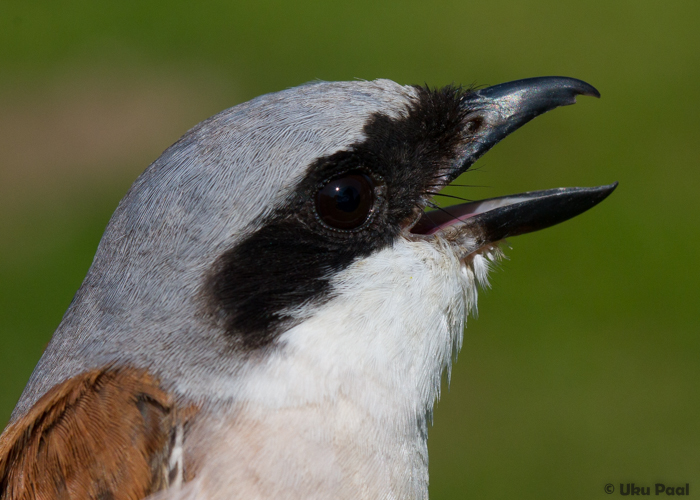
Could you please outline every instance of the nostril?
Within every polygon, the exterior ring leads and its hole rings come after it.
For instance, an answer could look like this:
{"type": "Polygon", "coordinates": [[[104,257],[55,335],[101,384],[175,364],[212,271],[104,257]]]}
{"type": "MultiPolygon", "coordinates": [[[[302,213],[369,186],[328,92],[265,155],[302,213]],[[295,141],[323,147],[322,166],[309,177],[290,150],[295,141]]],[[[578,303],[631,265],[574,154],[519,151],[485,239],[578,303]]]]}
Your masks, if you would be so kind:
{"type": "Polygon", "coordinates": [[[475,116],[468,119],[465,125],[465,132],[472,135],[478,133],[484,125],[484,118],[481,116],[475,116]]]}

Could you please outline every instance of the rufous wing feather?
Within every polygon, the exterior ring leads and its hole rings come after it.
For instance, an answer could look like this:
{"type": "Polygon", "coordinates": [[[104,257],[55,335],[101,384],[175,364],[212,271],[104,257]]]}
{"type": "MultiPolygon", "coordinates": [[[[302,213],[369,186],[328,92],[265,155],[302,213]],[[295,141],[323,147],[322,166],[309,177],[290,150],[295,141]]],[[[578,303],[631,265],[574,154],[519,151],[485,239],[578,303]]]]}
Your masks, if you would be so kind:
{"type": "Polygon", "coordinates": [[[26,415],[11,423],[0,437],[0,500],[54,500],[58,499],[135,500],[144,498],[154,492],[167,487],[172,477],[172,464],[168,463],[178,426],[182,423],[171,396],[161,389],[156,380],[145,371],[119,368],[90,371],[70,379],[54,387],[36,403],[26,415]]]}

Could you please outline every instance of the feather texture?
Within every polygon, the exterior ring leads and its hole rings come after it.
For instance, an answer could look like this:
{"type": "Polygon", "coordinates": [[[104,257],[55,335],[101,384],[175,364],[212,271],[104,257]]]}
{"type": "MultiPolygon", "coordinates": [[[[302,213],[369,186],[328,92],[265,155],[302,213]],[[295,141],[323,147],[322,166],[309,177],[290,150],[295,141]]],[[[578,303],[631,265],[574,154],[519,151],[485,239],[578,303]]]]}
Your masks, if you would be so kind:
{"type": "Polygon", "coordinates": [[[94,370],[74,377],[53,388],[33,406],[25,416],[11,423],[0,437],[0,496],[1,500],[85,499],[136,500],[167,487],[171,481],[179,482],[182,468],[180,463],[171,475],[171,454],[182,419],[193,411],[178,412],[173,400],[146,371],[120,368],[94,370]]]}

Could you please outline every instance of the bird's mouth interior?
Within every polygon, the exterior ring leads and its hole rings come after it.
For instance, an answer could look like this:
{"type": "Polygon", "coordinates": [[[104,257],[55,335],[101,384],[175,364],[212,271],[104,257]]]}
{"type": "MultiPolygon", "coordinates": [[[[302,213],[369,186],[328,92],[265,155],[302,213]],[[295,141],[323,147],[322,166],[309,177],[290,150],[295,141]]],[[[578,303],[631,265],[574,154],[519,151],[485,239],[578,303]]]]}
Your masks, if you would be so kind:
{"type": "Polygon", "coordinates": [[[411,234],[430,235],[442,229],[458,223],[476,215],[499,208],[523,202],[529,200],[526,192],[525,196],[517,195],[481,200],[465,203],[423,212],[418,220],[410,230],[411,234]]]}

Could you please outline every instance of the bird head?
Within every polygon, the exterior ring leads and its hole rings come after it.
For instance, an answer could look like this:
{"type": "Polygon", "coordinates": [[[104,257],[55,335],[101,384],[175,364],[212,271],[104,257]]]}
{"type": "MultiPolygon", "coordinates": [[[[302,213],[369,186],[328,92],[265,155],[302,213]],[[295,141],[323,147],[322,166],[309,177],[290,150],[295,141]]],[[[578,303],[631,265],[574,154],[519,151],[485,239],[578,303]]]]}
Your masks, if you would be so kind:
{"type": "Polygon", "coordinates": [[[616,185],[531,192],[428,211],[434,194],[464,172],[500,140],[536,116],[561,105],[573,104],[577,95],[599,96],[594,87],[573,78],[533,78],[476,90],[450,86],[442,89],[404,86],[385,80],[309,84],[258,98],[225,111],[197,125],[160,156],[135,182],[111,218],[86,278],[38,366],[15,413],[25,411],[50,385],[86,370],[107,365],[129,365],[147,369],[181,399],[212,406],[241,402],[270,409],[332,400],[342,393],[375,412],[390,405],[412,416],[429,412],[439,390],[440,378],[460,344],[466,316],[476,306],[477,284],[485,282],[490,261],[499,257],[498,244],[502,239],[551,226],[591,208],[611,193],[616,185]]]}

